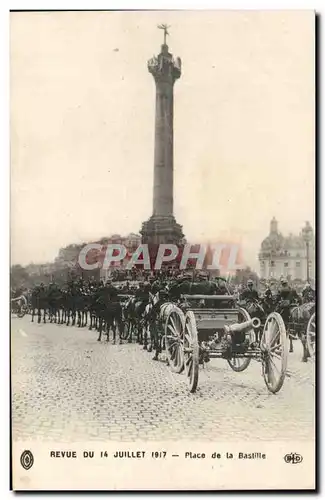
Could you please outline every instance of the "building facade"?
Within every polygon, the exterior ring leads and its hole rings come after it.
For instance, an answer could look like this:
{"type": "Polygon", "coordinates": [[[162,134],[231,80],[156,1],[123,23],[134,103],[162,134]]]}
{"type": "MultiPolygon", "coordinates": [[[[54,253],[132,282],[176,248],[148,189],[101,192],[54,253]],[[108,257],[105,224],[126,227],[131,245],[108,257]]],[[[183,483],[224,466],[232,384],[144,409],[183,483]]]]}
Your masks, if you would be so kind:
{"type": "Polygon", "coordinates": [[[270,230],[269,234],[262,242],[259,254],[260,272],[261,278],[265,279],[287,277],[290,281],[301,281],[303,282],[315,280],[315,241],[314,232],[309,222],[306,222],[299,235],[288,234],[288,236],[284,236],[279,232],[277,219],[273,218],[270,224],[270,230]]]}
{"type": "Polygon", "coordinates": [[[104,238],[100,241],[104,246],[112,244],[126,245],[127,253],[124,259],[120,261],[112,262],[108,269],[100,268],[100,278],[105,281],[117,270],[121,270],[121,271],[125,269],[130,257],[138,247],[141,243],[141,237],[139,234],[131,233],[126,236],[122,236],[118,234],[114,234],[109,237],[104,238]]]}

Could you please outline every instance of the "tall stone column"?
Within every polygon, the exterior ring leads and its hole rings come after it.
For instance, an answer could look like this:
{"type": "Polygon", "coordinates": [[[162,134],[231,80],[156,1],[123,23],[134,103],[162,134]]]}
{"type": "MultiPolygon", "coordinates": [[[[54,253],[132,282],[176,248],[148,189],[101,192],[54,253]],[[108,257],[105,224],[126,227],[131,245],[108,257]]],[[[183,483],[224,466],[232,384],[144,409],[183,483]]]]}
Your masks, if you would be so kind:
{"type": "Polygon", "coordinates": [[[173,97],[174,83],[181,75],[181,61],[179,57],[174,60],[172,54],[168,52],[168,47],[165,42],[161,47],[161,53],[156,57],[154,57],[148,61],[148,70],[153,75],[156,87],[155,133],[154,170],[153,203],[153,214],[149,220],[142,225],[142,242],[155,244],[164,243],[180,243],[183,237],[182,228],[176,221],[173,215],[173,122],[173,111],[174,101],[173,97]]]}

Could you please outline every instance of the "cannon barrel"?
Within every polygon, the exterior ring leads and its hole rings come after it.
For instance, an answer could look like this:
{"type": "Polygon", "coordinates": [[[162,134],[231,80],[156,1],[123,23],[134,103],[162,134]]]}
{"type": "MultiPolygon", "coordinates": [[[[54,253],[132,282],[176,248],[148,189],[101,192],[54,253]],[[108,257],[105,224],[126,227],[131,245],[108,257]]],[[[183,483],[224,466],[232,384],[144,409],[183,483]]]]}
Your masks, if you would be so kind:
{"type": "Polygon", "coordinates": [[[251,330],[253,328],[258,329],[261,325],[261,321],[257,318],[256,317],[242,323],[236,323],[228,325],[225,325],[224,329],[227,334],[235,333],[244,332],[251,330]]]}

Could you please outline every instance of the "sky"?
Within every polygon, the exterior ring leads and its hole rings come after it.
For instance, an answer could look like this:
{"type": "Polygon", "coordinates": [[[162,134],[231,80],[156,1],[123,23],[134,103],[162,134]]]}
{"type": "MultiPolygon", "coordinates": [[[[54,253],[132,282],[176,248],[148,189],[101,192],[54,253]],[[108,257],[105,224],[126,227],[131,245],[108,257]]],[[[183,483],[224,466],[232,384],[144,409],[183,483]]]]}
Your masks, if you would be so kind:
{"type": "Polygon", "coordinates": [[[155,82],[147,69],[147,60],[159,52],[163,36],[156,24],[165,23],[171,25],[168,43],[171,53],[182,58],[182,76],[174,85],[174,213],[189,241],[197,243],[211,241],[240,242],[245,263],[258,270],[257,256],[261,242],[268,234],[270,221],[274,215],[283,234],[298,233],[308,219],[314,226],[315,200],[315,120],[314,13],[309,11],[156,11],[152,12],[41,12],[11,13],[10,43],[11,103],[11,262],[23,264],[51,261],[56,257],[60,248],[69,244],[95,240],[113,233],[126,234],[140,231],[142,221],[150,217],[152,209],[155,99],[155,82]]]}

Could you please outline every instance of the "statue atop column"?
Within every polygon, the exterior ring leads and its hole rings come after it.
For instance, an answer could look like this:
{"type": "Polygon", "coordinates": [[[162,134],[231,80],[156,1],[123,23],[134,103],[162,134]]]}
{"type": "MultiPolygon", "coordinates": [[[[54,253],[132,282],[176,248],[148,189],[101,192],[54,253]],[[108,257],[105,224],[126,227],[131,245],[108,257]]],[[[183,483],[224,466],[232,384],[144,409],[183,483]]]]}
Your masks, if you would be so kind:
{"type": "Polygon", "coordinates": [[[171,27],[165,24],[161,24],[157,26],[159,28],[157,29],[162,29],[164,32],[164,45],[166,45],[166,36],[169,35],[168,28],[169,28],[171,27]]]}
{"type": "Polygon", "coordinates": [[[181,75],[181,60],[178,56],[174,61],[173,55],[168,51],[168,46],[166,43],[166,36],[169,35],[168,28],[171,27],[164,24],[160,24],[162,25],[158,25],[158,29],[164,30],[164,42],[161,47],[161,53],[157,56],[153,56],[148,62],[148,68],[149,72],[153,75],[156,81],[168,81],[173,84],[181,75]]]}

